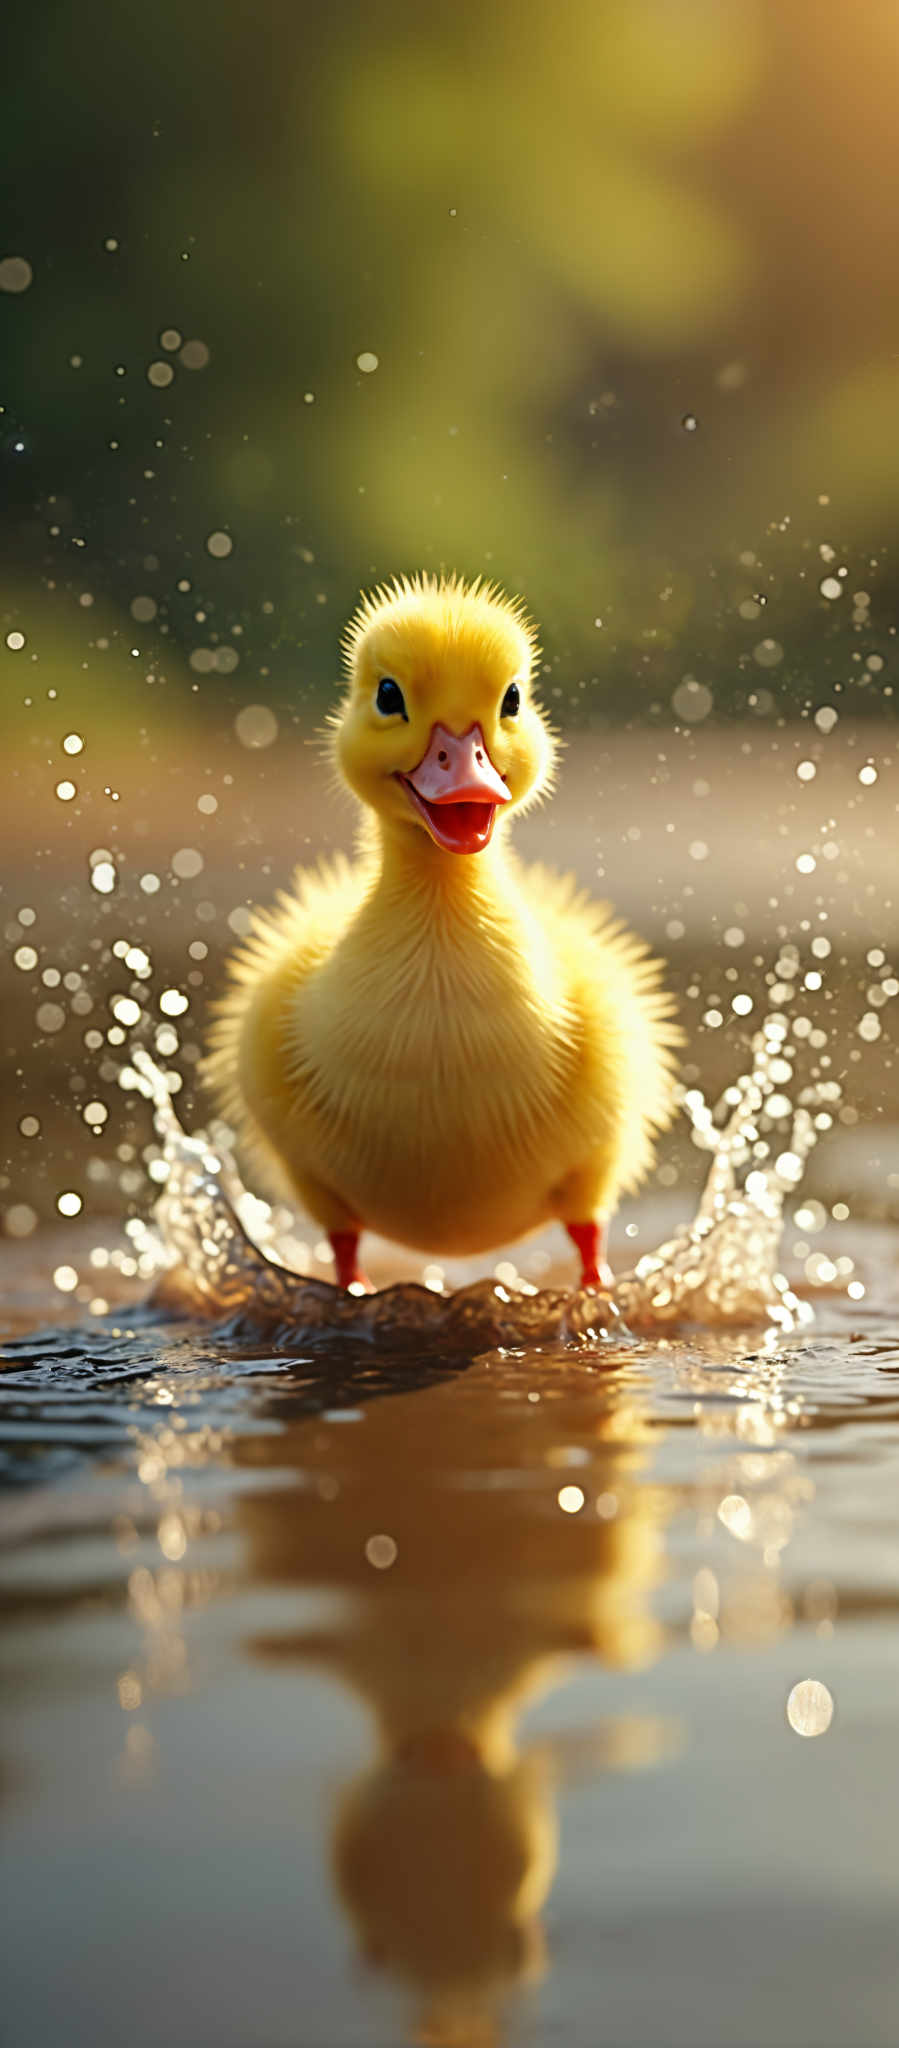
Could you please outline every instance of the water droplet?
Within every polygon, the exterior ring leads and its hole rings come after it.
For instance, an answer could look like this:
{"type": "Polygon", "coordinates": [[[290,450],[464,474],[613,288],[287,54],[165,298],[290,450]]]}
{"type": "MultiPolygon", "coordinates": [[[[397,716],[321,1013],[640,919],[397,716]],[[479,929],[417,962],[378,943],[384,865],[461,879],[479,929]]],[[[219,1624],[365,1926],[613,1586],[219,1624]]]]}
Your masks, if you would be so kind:
{"type": "Polygon", "coordinates": [[[179,360],[186,369],[196,371],[204,369],[210,361],[210,351],[206,343],[198,339],[192,339],[183,344],[179,353],[179,360]]]}
{"type": "Polygon", "coordinates": [[[795,1733],[803,1737],[817,1737],[828,1731],[833,1718],[834,1702],[829,1689],[822,1682],[810,1679],[795,1684],[788,1697],[786,1711],[789,1724],[795,1733]]]}
{"type": "Polygon", "coordinates": [[[371,351],[362,351],[356,358],[357,367],[365,374],[369,374],[377,370],[379,366],[379,357],[371,351]]]}
{"type": "Polygon", "coordinates": [[[235,732],[241,744],[248,749],[260,749],[271,745],[275,740],[279,730],[277,717],[269,707],[257,704],[250,704],[241,709],[234,721],[235,732]]]}
{"type": "Polygon", "coordinates": [[[19,651],[26,645],[26,636],[21,631],[13,630],[8,633],[6,637],[6,645],[12,651],[19,651]]]}
{"type": "Polygon", "coordinates": [[[43,1033],[51,1035],[62,1029],[66,1021],[65,1012],[60,1005],[52,1003],[45,1003],[39,1006],[36,1015],[36,1022],[39,1030],[43,1033]]]}
{"type": "Polygon", "coordinates": [[[802,1179],[803,1162],[797,1154],[791,1151],[785,1151],[778,1156],[775,1162],[775,1170],[780,1178],[795,1186],[802,1179]]]}
{"type": "Polygon", "coordinates": [[[155,360],[149,364],[147,371],[147,380],[154,388],[164,388],[170,386],[174,379],[174,370],[171,364],[162,360],[155,360]]]}
{"type": "Polygon", "coordinates": [[[33,269],[25,258],[12,256],[0,260],[0,290],[15,294],[24,292],[31,285],[33,278],[33,269]]]}
{"type": "Polygon", "coordinates": [[[181,991],[175,988],[166,988],[159,997],[159,1008],[166,1017],[174,1017],[184,1014],[189,1007],[189,1000],[181,991]]]}
{"type": "Polygon", "coordinates": [[[162,1517],[158,1525],[157,1538],[162,1553],[171,1562],[177,1562],[185,1555],[187,1544],[186,1532],[182,1518],[177,1512],[170,1512],[162,1517]]]}
{"type": "Polygon", "coordinates": [[[215,530],[207,537],[206,544],[207,551],[215,558],[226,558],[233,550],[233,541],[230,535],[221,530],[215,530]]]}
{"type": "Polygon", "coordinates": [[[562,1511],[567,1514],[574,1514],[579,1512],[585,1504],[585,1495],[582,1489],[576,1485],[566,1485],[560,1489],[557,1496],[558,1504],[562,1511]]]}
{"type": "Polygon", "coordinates": [[[712,692],[707,686],[700,684],[694,677],[687,675],[674,691],[671,699],[672,707],[679,718],[689,723],[699,723],[708,716],[714,706],[714,697],[712,692]]]}
{"type": "Polygon", "coordinates": [[[753,657],[757,664],[764,668],[771,668],[777,665],[782,661],[784,651],[782,645],[772,638],[766,637],[753,648],[753,657]]]}
{"type": "Polygon", "coordinates": [[[31,1234],[37,1226],[38,1218],[36,1212],[26,1203],[17,1203],[12,1205],[5,1211],[3,1219],[6,1233],[13,1238],[23,1238],[31,1234]]]}
{"type": "Polygon", "coordinates": [[[142,1014],[140,1005],[131,997],[121,995],[113,998],[111,1005],[112,1013],[118,1023],[127,1028],[132,1028],[139,1023],[142,1014]]]}
{"type": "Polygon", "coordinates": [[[181,879],[193,879],[202,872],[205,864],[202,854],[196,848],[184,847],[179,849],[172,855],[171,866],[174,873],[181,879]]]}
{"type": "Polygon", "coordinates": [[[829,576],[822,579],[819,585],[821,595],[831,602],[843,597],[843,584],[835,577],[829,576]]]}
{"type": "Polygon", "coordinates": [[[698,418],[693,414],[688,412],[682,418],[681,424],[684,430],[689,433],[697,432],[698,424],[698,418]]]}
{"type": "Polygon", "coordinates": [[[739,1541],[748,1541],[751,1536],[753,1523],[752,1512],[746,1499],[739,1495],[734,1494],[723,1497],[717,1510],[718,1518],[731,1535],[739,1541]]]}

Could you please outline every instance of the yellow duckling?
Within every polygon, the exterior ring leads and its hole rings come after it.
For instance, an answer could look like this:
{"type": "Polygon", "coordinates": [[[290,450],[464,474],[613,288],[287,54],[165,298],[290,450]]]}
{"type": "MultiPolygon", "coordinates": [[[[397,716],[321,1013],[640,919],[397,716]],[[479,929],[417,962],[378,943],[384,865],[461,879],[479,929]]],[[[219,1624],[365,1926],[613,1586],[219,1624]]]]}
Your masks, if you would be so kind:
{"type": "Polygon", "coordinates": [[[555,1218],[563,1222],[580,1255],[582,1286],[603,1282],[606,1221],[620,1194],[640,1181],[651,1159],[653,1136],[670,1118],[673,1096],[671,1002],[659,989],[660,967],[643,945],[566,880],[517,862],[507,840],[509,820],[543,794],[551,782],[555,742],[534,695],[535,633],[521,606],[489,585],[421,576],[397,581],[364,599],[346,631],[348,689],[332,725],[337,772],[369,812],[358,863],[339,860],[296,875],[295,893],[256,918],[250,937],[231,963],[232,988],[219,1006],[206,1069],[222,1108],[264,1171],[273,1168],[330,1236],[340,1286],[362,1285],[357,1242],[364,1227],[432,1253],[472,1254],[518,1238],[555,1218]]]}

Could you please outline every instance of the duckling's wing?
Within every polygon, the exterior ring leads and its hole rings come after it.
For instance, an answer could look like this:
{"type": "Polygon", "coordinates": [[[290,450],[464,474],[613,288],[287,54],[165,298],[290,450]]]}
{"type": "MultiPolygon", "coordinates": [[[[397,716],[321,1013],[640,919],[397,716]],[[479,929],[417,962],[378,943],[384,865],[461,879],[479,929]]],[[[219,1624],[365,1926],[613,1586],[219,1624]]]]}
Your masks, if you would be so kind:
{"type": "Polygon", "coordinates": [[[214,1093],[219,1111],[234,1128],[242,1148],[251,1152],[270,1178],[275,1152],[265,1135],[256,1105],[267,1103],[266,1124],[284,1086],[283,1023],[285,1007],[296,990],[327,961],[359,905],[367,879],[366,867],[339,855],[312,869],[297,869],[291,893],[281,892],[270,909],[255,911],[249,935],[227,962],[230,987],[213,1007],[207,1054],[201,1066],[201,1077],[214,1093]]]}
{"type": "Polygon", "coordinates": [[[580,1079],[587,1121],[591,1099],[614,1097],[618,1164],[612,1178],[619,1193],[639,1183],[651,1160],[653,1135],[670,1124],[676,1105],[675,1051],[683,1035],[674,1021],[675,1001],[662,985],[665,968],[644,941],[631,932],[608,904],[594,902],[572,878],[536,865],[527,867],[521,879],[530,907],[550,937],[565,980],[566,994],[581,1037],[582,1057],[580,1079]]]}

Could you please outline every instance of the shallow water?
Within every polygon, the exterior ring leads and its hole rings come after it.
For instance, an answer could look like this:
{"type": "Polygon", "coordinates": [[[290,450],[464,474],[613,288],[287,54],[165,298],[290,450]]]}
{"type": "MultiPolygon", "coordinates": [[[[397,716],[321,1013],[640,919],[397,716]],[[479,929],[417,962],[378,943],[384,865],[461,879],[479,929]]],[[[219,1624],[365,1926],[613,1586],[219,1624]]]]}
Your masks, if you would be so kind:
{"type": "Polygon", "coordinates": [[[714,1334],[418,1357],[345,1337],[327,1351],[129,1314],[9,1342],[3,1379],[4,1553],[5,2038],[12,2042],[295,2044],[318,2048],[398,2042],[636,2044],[877,2044],[895,2041],[899,1864],[893,1808],[899,1685],[897,1491],[899,1480],[899,1330],[891,1234],[867,1228],[852,1243],[869,1288],[863,1307],[824,1298],[814,1331],[714,1334]]]}

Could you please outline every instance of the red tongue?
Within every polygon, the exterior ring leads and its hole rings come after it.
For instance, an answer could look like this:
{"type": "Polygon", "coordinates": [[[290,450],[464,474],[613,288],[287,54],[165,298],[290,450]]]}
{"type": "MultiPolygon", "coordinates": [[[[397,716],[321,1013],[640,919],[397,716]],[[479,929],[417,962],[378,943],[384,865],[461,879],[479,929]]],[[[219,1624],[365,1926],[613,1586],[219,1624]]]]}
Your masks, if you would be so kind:
{"type": "Polygon", "coordinates": [[[489,838],[496,805],[469,801],[457,802],[425,803],[421,800],[438,839],[450,849],[463,853],[481,850],[489,838]]]}

